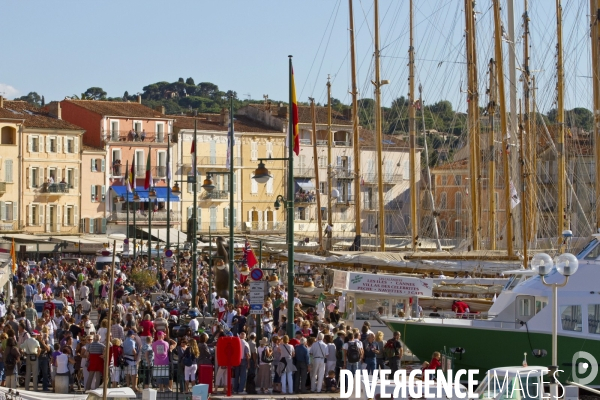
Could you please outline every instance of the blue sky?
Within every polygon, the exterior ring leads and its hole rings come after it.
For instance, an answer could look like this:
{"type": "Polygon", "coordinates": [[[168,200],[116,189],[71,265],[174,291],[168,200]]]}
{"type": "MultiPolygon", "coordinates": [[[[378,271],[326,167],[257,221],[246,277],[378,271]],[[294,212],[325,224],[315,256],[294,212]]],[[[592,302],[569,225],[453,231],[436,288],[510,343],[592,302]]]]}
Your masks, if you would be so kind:
{"type": "MultiPolygon", "coordinates": [[[[287,54],[293,54],[299,100],[306,101],[311,95],[321,102],[325,101],[327,75],[331,73],[333,96],[349,103],[350,77],[347,0],[175,1],[136,0],[88,2],[65,0],[61,1],[24,1],[2,2],[4,62],[0,66],[0,92],[10,99],[35,90],[49,101],[80,93],[92,86],[100,86],[111,96],[121,96],[125,90],[134,94],[150,83],[193,77],[196,83],[206,81],[215,83],[223,90],[236,90],[240,98],[262,99],[263,93],[276,100],[287,100],[287,54]]],[[[415,46],[417,53],[417,80],[424,85],[426,103],[448,98],[458,109],[465,110],[465,74],[463,41],[464,15],[462,0],[415,0],[415,46]]],[[[578,106],[591,107],[589,73],[588,0],[562,1],[565,17],[565,58],[567,89],[566,100],[567,108],[578,106]]],[[[382,78],[392,80],[391,84],[382,90],[385,104],[407,93],[408,0],[380,0],[382,63],[382,78]]],[[[532,69],[538,70],[540,109],[550,109],[554,96],[554,0],[534,0],[530,12],[533,39],[532,69]]],[[[359,73],[358,78],[361,97],[372,97],[372,0],[354,0],[359,73]]],[[[477,4],[481,96],[484,103],[486,82],[485,65],[491,56],[491,1],[479,0],[477,4]]],[[[520,18],[523,2],[516,0],[516,17],[520,18]]],[[[520,19],[516,24],[517,36],[521,31],[520,19]]],[[[520,41],[516,53],[521,57],[520,41]]]]}

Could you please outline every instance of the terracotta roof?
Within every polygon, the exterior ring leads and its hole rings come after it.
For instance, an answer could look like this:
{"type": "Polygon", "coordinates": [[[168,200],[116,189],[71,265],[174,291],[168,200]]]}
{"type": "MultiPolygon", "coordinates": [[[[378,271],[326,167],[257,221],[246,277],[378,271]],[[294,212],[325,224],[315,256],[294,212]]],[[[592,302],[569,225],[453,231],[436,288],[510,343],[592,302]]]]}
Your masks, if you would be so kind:
{"type": "Polygon", "coordinates": [[[468,161],[466,160],[460,160],[458,161],[454,161],[450,162],[437,166],[432,169],[433,171],[437,171],[444,170],[442,171],[453,170],[463,170],[467,169],[468,165],[468,161]]]}
{"type": "MultiPolygon", "coordinates": [[[[174,123],[174,127],[180,129],[194,129],[194,120],[197,119],[197,130],[209,130],[226,132],[228,130],[228,126],[220,122],[221,114],[204,114],[197,117],[182,116],[178,115],[171,116],[176,119],[174,123]]],[[[250,132],[283,133],[251,119],[246,116],[235,116],[234,126],[235,132],[250,132]]]]}
{"type": "Polygon", "coordinates": [[[59,129],[76,130],[84,130],[84,129],[68,122],[51,116],[45,111],[30,104],[24,101],[5,101],[3,110],[2,108],[0,116],[7,118],[16,118],[25,120],[24,124],[25,128],[59,129]]]}
{"type": "MultiPolygon", "coordinates": [[[[396,135],[383,134],[383,149],[396,148],[408,148],[409,144],[407,140],[396,135]]],[[[376,147],[376,136],[375,131],[364,129],[360,129],[359,134],[360,146],[366,148],[376,147]]],[[[417,149],[421,149],[418,146],[417,149]]]]}
{"type": "MultiPolygon", "coordinates": [[[[312,124],[312,115],[310,106],[298,106],[299,119],[299,123],[306,124],[312,124]]],[[[316,121],[317,124],[328,124],[328,112],[327,107],[318,106],[315,107],[316,121]]],[[[352,121],[341,113],[340,113],[332,109],[332,125],[352,125],[352,121]]],[[[285,118],[278,115],[280,108],[282,108],[287,112],[287,105],[280,107],[277,105],[271,104],[270,112],[276,117],[287,121],[287,114],[285,118]]],[[[264,110],[264,104],[250,104],[247,106],[264,110]]]]}
{"type": "Polygon", "coordinates": [[[104,101],[92,100],[63,100],[66,102],[70,102],[76,105],[103,116],[127,117],[136,118],[170,118],[163,114],[153,109],[139,103],[135,102],[104,101]]]}
{"type": "Polygon", "coordinates": [[[98,147],[85,144],[82,144],[82,150],[87,151],[106,151],[106,149],[102,147],[98,147]]]}

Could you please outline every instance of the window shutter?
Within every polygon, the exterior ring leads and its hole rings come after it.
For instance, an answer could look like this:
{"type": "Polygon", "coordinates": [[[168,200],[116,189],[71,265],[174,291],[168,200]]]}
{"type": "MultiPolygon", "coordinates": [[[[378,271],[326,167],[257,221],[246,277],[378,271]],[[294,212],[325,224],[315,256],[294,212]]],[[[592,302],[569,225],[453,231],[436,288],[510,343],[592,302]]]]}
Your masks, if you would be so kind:
{"type": "Polygon", "coordinates": [[[106,197],[106,189],[105,185],[102,185],[101,188],[101,199],[100,201],[104,202],[106,197]]]}
{"type": "Polygon", "coordinates": [[[342,161],[341,156],[337,156],[337,166],[341,166],[342,165],[342,161]]]}
{"type": "Polygon", "coordinates": [[[91,159],[91,172],[95,172],[96,170],[96,161],[95,159],[91,159]]]}
{"type": "Polygon", "coordinates": [[[91,218],[89,218],[89,233],[95,233],[95,219],[91,218]]]}
{"type": "Polygon", "coordinates": [[[26,207],[28,226],[32,226],[32,206],[31,204],[26,207]]]}
{"type": "Polygon", "coordinates": [[[72,139],[73,138],[65,138],[64,140],[63,153],[68,153],[69,143],[72,139]]]}
{"type": "Polygon", "coordinates": [[[13,207],[13,221],[18,221],[18,204],[15,202],[12,203],[13,207]]]}
{"type": "Polygon", "coordinates": [[[234,227],[236,226],[237,222],[237,215],[236,208],[234,208],[233,215],[233,221],[234,227]]]}
{"type": "Polygon", "coordinates": [[[76,224],[79,219],[78,211],[78,207],[79,206],[75,205],[73,207],[73,221],[72,225],[75,226],[76,226],[76,224]]]}
{"type": "Polygon", "coordinates": [[[74,185],[73,185],[75,189],[78,188],[79,178],[79,172],[78,168],[75,168],[74,171],[74,185]]]}
{"type": "Polygon", "coordinates": [[[105,172],[105,159],[101,159],[101,172],[105,172]]]}
{"type": "Polygon", "coordinates": [[[193,208],[194,207],[190,206],[188,207],[187,208],[187,218],[188,220],[193,217],[192,212],[193,214],[193,208]]]}
{"type": "Polygon", "coordinates": [[[62,153],[62,137],[57,137],[56,140],[56,152],[58,153],[62,153]]]}
{"type": "MultiPolygon", "coordinates": [[[[45,137],[44,140],[45,138],[46,153],[50,153],[51,150],[50,145],[51,142],[49,137],[45,137]]],[[[40,136],[40,143],[42,143],[42,138],[44,137],[40,136]]]]}
{"type": "Polygon", "coordinates": [[[229,175],[225,175],[223,178],[223,190],[227,192],[229,191],[229,175]]]}
{"type": "Polygon", "coordinates": [[[44,168],[41,167],[38,169],[39,173],[39,186],[37,187],[43,187],[44,183],[44,168]]]}
{"type": "Polygon", "coordinates": [[[187,183],[187,191],[188,193],[192,193],[193,191],[193,184],[191,183],[187,183]]]}
{"type": "Polygon", "coordinates": [[[354,170],[354,166],[352,162],[352,157],[350,156],[346,159],[348,159],[348,171],[352,172],[354,170]]]}
{"type": "Polygon", "coordinates": [[[91,185],[91,202],[95,202],[96,194],[96,187],[95,185],[91,185]]]}
{"type": "Polygon", "coordinates": [[[56,183],[57,183],[61,182],[62,176],[62,169],[58,168],[56,171],[56,183]]]}
{"type": "MultiPolygon", "coordinates": [[[[263,211],[258,211],[258,215],[259,229],[263,228],[261,226],[262,224],[261,223],[263,220],[263,211]]],[[[234,215],[235,217],[235,214],[234,215]]]]}
{"type": "Polygon", "coordinates": [[[352,195],[352,182],[348,182],[347,185],[348,200],[350,200],[350,198],[352,195]]]}
{"type": "Polygon", "coordinates": [[[56,223],[57,231],[60,232],[61,226],[61,216],[62,218],[61,211],[62,207],[59,205],[57,205],[56,208],[56,215],[57,213],[56,223]]]}
{"type": "Polygon", "coordinates": [[[6,203],[2,201],[0,201],[0,220],[5,221],[6,219],[6,203]]]}
{"type": "Polygon", "coordinates": [[[32,172],[32,168],[30,167],[26,169],[26,185],[29,190],[32,186],[31,182],[32,172]]]}
{"type": "Polygon", "coordinates": [[[252,222],[252,211],[250,211],[252,210],[248,211],[248,216],[247,220],[248,222],[252,222]]]}
{"type": "Polygon", "coordinates": [[[74,138],[74,151],[75,153],[79,153],[79,138],[74,138]]]}
{"type": "Polygon", "coordinates": [[[11,159],[5,161],[5,182],[13,183],[13,160],[9,160],[11,159]]]}
{"type": "Polygon", "coordinates": [[[224,208],[223,211],[223,215],[224,227],[229,227],[229,222],[228,224],[229,218],[229,210],[228,208],[224,208]]]}
{"type": "Polygon", "coordinates": [[[31,153],[32,153],[32,149],[33,145],[32,147],[33,140],[32,135],[28,135],[28,152],[31,153]]]}
{"type": "Polygon", "coordinates": [[[197,209],[197,218],[196,218],[199,229],[201,229],[202,214],[202,210],[199,206],[197,209]]]}
{"type": "Polygon", "coordinates": [[[236,173],[234,173],[233,178],[233,192],[235,195],[237,188],[237,177],[236,173]]]}
{"type": "Polygon", "coordinates": [[[101,226],[101,232],[99,233],[105,234],[106,232],[106,226],[107,222],[106,218],[100,218],[101,226]]]}
{"type": "Polygon", "coordinates": [[[266,190],[267,194],[273,194],[273,178],[272,178],[268,180],[266,186],[266,190]]]}
{"type": "Polygon", "coordinates": [[[253,178],[254,174],[251,173],[250,175],[251,185],[251,194],[257,194],[258,190],[258,182],[254,179],[253,178]]]}
{"type": "Polygon", "coordinates": [[[68,206],[66,206],[66,205],[62,207],[64,207],[63,218],[63,224],[64,226],[68,226],[68,215],[69,209],[68,211],[68,206]]]}
{"type": "Polygon", "coordinates": [[[39,222],[38,224],[39,226],[43,226],[45,222],[45,208],[43,205],[39,204],[37,206],[39,218],[39,222]]]}

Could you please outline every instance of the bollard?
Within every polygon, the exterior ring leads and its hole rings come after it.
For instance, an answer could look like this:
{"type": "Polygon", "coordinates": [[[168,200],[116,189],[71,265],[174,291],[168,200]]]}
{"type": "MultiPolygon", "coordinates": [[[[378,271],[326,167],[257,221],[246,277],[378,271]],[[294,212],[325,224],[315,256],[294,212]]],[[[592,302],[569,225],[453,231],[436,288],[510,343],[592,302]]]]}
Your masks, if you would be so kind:
{"type": "Polygon", "coordinates": [[[69,392],[69,375],[63,375],[57,374],[55,378],[55,385],[54,389],[55,393],[60,394],[68,394],[69,392]]]}

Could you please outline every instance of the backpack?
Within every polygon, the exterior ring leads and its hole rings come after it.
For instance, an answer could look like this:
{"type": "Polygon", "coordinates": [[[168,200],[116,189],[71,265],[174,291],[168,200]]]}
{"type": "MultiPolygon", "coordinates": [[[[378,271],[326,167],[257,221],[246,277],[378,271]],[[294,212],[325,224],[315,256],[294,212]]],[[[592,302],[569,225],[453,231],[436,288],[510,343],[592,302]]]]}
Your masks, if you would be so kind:
{"type": "Polygon", "coordinates": [[[383,350],[383,354],[386,360],[394,357],[397,356],[395,346],[394,340],[393,339],[389,339],[385,345],[383,350]]]}
{"type": "Polygon", "coordinates": [[[343,361],[343,341],[339,340],[339,338],[338,338],[334,340],[334,345],[336,346],[336,350],[335,354],[336,358],[336,361],[343,361]],[[338,340],[342,343],[336,343],[336,340],[338,340]]]}
{"type": "Polygon", "coordinates": [[[10,370],[13,370],[16,365],[17,361],[17,358],[14,353],[14,348],[11,348],[6,358],[5,363],[6,368],[10,370]]]}
{"type": "Polygon", "coordinates": [[[360,353],[358,343],[359,342],[353,341],[349,342],[348,341],[347,358],[347,362],[350,363],[358,363],[360,360],[360,353]]]}
{"type": "Polygon", "coordinates": [[[194,363],[193,355],[187,348],[184,354],[183,361],[184,366],[191,367],[194,363]]]}

